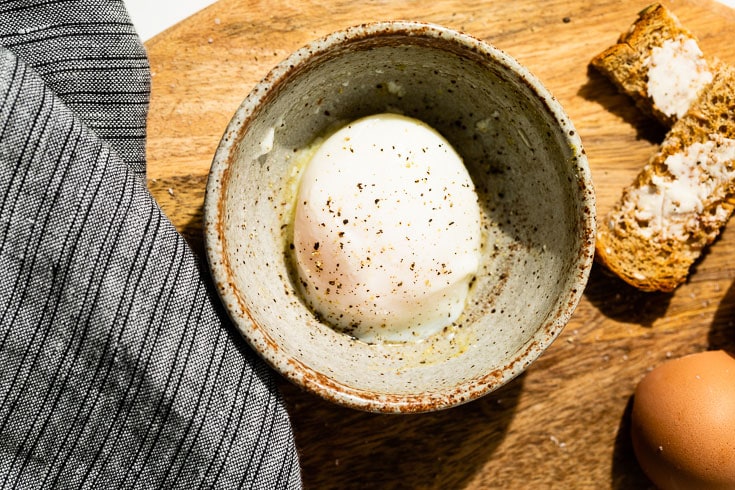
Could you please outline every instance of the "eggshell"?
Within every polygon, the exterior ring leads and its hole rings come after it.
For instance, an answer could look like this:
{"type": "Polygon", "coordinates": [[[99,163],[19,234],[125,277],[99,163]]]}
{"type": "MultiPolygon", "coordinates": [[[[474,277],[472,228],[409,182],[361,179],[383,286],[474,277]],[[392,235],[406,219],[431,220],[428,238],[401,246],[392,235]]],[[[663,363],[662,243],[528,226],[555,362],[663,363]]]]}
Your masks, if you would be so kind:
{"type": "Polygon", "coordinates": [[[631,435],[636,456],[644,472],[660,489],[735,489],[735,358],[723,351],[708,351],[668,361],[653,370],[643,378],[636,388],[633,402],[631,435]]]}

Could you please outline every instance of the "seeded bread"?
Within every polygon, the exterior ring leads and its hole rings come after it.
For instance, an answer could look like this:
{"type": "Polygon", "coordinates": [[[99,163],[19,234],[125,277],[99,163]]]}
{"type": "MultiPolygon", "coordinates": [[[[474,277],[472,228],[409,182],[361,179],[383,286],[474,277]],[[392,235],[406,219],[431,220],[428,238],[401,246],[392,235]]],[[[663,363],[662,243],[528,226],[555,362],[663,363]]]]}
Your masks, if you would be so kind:
{"type": "Polygon", "coordinates": [[[735,69],[725,64],[714,64],[713,69],[714,78],[684,115],[675,122],[661,146],[631,185],[625,189],[619,201],[598,226],[597,245],[597,259],[631,285],[646,291],[671,291],[685,281],[693,264],[700,256],[704,248],[716,238],[735,208],[735,69]]]}
{"type": "Polygon", "coordinates": [[[643,112],[653,116],[669,128],[697,97],[699,91],[711,81],[711,72],[694,35],[681,24],[674,14],[660,4],[653,4],[639,13],[638,17],[629,30],[621,35],[616,43],[592,59],[590,64],[605,75],[624,93],[630,96],[643,112]]]}

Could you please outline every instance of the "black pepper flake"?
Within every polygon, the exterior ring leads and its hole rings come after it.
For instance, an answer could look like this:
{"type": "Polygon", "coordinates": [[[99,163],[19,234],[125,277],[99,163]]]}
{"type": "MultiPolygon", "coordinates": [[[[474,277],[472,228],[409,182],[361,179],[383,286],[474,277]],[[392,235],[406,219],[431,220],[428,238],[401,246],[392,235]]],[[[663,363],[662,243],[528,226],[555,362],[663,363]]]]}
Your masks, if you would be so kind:
{"type": "Polygon", "coordinates": [[[315,250],[319,250],[320,245],[319,242],[315,242],[313,246],[314,251],[315,250]]]}
{"type": "Polygon", "coordinates": [[[567,16],[562,19],[564,23],[569,23],[571,22],[571,18],[567,16]]]}

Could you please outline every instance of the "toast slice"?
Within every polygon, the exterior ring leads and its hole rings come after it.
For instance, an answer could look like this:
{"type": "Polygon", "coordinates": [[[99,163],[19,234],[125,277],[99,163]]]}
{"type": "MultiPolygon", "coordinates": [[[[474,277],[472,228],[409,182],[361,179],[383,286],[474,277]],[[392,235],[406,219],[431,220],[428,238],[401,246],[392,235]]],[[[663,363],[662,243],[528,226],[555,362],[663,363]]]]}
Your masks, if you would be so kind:
{"type": "Polygon", "coordinates": [[[705,59],[694,35],[681,24],[674,14],[660,4],[653,4],[639,13],[638,17],[629,30],[619,37],[618,42],[593,58],[590,64],[605,75],[624,93],[630,96],[642,112],[652,115],[667,127],[671,126],[689,107],[697,98],[699,93],[712,79],[710,63],[705,59]]]}
{"type": "Polygon", "coordinates": [[[677,119],[667,135],[658,152],[654,154],[632,184],[626,188],[617,204],[598,226],[596,249],[598,260],[631,285],[646,291],[671,291],[685,281],[692,265],[700,256],[704,248],[717,237],[735,209],[735,68],[722,63],[713,66],[713,79],[683,116],[677,119]]]}

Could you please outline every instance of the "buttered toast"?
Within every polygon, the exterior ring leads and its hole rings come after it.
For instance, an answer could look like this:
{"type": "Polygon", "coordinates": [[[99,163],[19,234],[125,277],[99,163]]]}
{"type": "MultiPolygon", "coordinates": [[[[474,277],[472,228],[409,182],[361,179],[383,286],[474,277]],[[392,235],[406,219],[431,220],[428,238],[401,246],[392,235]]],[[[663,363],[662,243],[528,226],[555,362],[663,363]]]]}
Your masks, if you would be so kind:
{"type": "Polygon", "coordinates": [[[659,149],[650,159],[632,183],[625,189],[614,208],[598,222],[596,248],[598,260],[628,283],[644,291],[672,291],[686,280],[695,261],[701,256],[703,249],[717,237],[735,209],[735,68],[720,62],[707,60],[690,45],[697,42],[666,9],[657,5],[644,10],[629,32],[620,37],[624,41],[608,49],[593,59],[592,64],[612,79],[620,89],[635,99],[638,106],[671,127],[659,149]],[[683,66],[661,67],[670,74],[694,70],[689,79],[678,78],[666,91],[651,90],[652,77],[650,69],[657,49],[679,51],[683,59],[673,55],[660,56],[654,63],[682,63],[683,66]],[[678,103],[678,109],[660,98],[665,95],[678,103]],[[643,59],[636,61],[634,53],[641,55],[643,59]],[[681,50],[677,47],[687,44],[689,48],[681,50]]]}
{"type": "Polygon", "coordinates": [[[607,76],[622,92],[630,96],[642,111],[653,116],[666,126],[670,126],[685,113],[698,96],[700,91],[712,81],[712,71],[700,48],[694,35],[682,25],[676,16],[660,4],[654,4],[640,12],[630,29],[619,37],[618,42],[591,59],[591,65],[607,76]]]}

